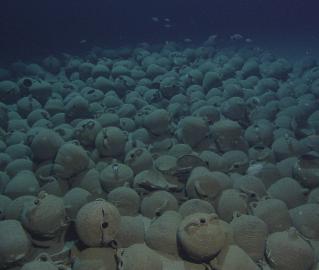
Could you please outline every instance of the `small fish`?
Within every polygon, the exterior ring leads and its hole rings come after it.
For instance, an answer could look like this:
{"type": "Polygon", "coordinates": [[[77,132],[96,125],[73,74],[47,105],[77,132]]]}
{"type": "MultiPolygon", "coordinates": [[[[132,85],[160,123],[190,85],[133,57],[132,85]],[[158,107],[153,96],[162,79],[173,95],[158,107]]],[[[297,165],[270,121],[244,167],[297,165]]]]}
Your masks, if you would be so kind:
{"type": "Polygon", "coordinates": [[[87,43],[87,40],[83,39],[84,40],[80,40],[80,42],[78,43],[83,44],[87,43]]]}
{"type": "Polygon", "coordinates": [[[205,41],[204,45],[209,46],[215,45],[216,42],[218,37],[217,35],[210,35],[206,41],[205,41]]]}
{"type": "Polygon", "coordinates": [[[188,38],[185,38],[184,41],[185,43],[189,43],[192,42],[192,39],[188,38]]]}
{"type": "Polygon", "coordinates": [[[252,43],[253,40],[250,38],[246,38],[245,41],[247,43],[252,43]]]}
{"type": "Polygon", "coordinates": [[[165,24],[164,27],[167,28],[171,28],[173,26],[170,24],[165,24]]]}
{"type": "Polygon", "coordinates": [[[218,35],[216,34],[212,35],[208,38],[211,40],[216,40],[218,37],[218,35]]]}
{"type": "Polygon", "coordinates": [[[152,17],[152,19],[151,17],[152,21],[157,22],[159,22],[159,18],[157,17],[152,17]]]}
{"type": "Polygon", "coordinates": [[[243,38],[244,37],[240,34],[237,33],[230,36],[231,41],[232,40],[235,41],[242,40],[243,38]]]}
{"type": "Polygon", "coordinates": [[[171,20],[168,18],[164,18],[165,23],[166,22],[170,22],[171,20]]]}

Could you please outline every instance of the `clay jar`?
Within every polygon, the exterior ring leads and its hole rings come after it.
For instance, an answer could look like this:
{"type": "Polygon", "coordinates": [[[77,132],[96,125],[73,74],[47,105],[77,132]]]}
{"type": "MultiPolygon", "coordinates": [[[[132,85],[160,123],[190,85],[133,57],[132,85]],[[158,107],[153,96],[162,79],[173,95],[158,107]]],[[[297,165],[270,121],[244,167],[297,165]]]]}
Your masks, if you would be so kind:
{"type": "Polygon", "coordinates": [[[75,220],[78,210],[84,205],[89,202],[89,199],[91,195],[91,193],[84,189],[77,187],[71,189],[64,195],[63,200],[66,208],[66,212],[68,216],[71,220],[75,220]]]}
{"type": "MultiPolygon", "coordinates": [[[[100,113],[102,112],[97,112],[96,115],[98,117],[97,120],[103,128],[108,127],[118,127],[120,124],[120,117],[116,114],[112,112],[108,112],[100,113]]],[[[104,110],[103,108],[102,110],[104,110]]]]}
{"type": "Polygon", "coordinates": [[[277,199],[265,198],[257,202],[253,202],[249,205],[253,214],[263,220],[267,224],[269,233],[287,230],[292,224],[291,218],[290,218],[287,206],[283,201],[277,199]]]}
{"type": "Polygon", "coordinates": [[[219,214],[220,218],[227,222],[229,222],[232,220],[234,212],[238,212],[244,214],[248,213],[248,205],[247,200],[248,198],[246,194],[240,192],[240,191],[233,189],[227,189],[226,191],[225,189],[217,199],[217,213],[219,214]]]}
{"type": "Polygon", "coordinates": [[[5,173],[10,177],[12,177],[18,174],[19,172],[24,171],[32,171],[33,169],[33,163],[30,159],[26,158],[22,158],[20,159],[12,160],[7,166],[5,170],[5,173]]]}
{"type": "Polygon", "coordinates": [[[8,125],[8,109],[6,105],[7,104],[5,104],[1,102],[0,103],[0,127],[5,130],[7,129],[8,125]]]}
{"type": "Polygon", "coordinates": [[[224,223],[219,219],[216,214],[211,214],[197,213],[188,216],[184,218],[179,226],[177,233],[177,240],[184,254],[185,259],[194,261],[199,262],[203,262],[208,261],[212,259],[217,256],[220,251],[227,245],[228,241],[228,233],[224,223]]]}
{"type": "Polygon", "coordinates": [[[36,257],[35,260],[25,263],[21,269],[22,270],[40,270],[44,269],[49,270],[66,270],[66,267],[62,265],[55,264],[51,259],[49,255],[45,253],[42,253],[36,257]]]}
{"type": "Polygon", "coordinates": [[[247,174],[250,175],[260,178],[264,184],[267,189],[271,184],[272,184],[282,177],[280,172],[276,165],[268,162],[258,162],[250,164],[250,165],[247,170],[247,174]]]}
{"type": "Polygon", "coordinates": [[[31,95],[37,99],[41,104],[45,104],[45,103],[52,93],[52,85],[49,83],[45,81],[39,80],[35,80],[37,81],[33,81],[31,86],[29,87],[29,91],[31,95]]]}
{"type": "Polygon", "coordinates": [[[16,101],[19,97],[20,91],[17,84],[12,81],[5,80],[0,82],[0,101],[5,103],[8,104],[12,104],[16,102],[16,101]]]}
{"type": "Polygon", "coordinates": [[[53,159],[55,156],[58,150],[61,146],[63,144],[63,140],[58,133],[55,132],[51,130],[45,129],[41,130],[40,130],[38,134],[36,134],[32,141],[31,145],[31,149],[35,160],[41,161],[53,159]]]}
{"type": "Polygon", "coordinates": [[[95,144],[95,145],[98,151],[101,156],[112,157],[117,157],[123,155],[125,150],[125,145],[127,141],[127,137],[126,133],[119,128],[117,127],[107,127],[100,130],[96,137],[95,144]]]}
{"type": "Polygon", "coordinates": [[[163,79],[160,83],[160,89],[161,93],[165,98],[169,99],[181,91],[180,82],[173,76],[168,76],[164,78],[163,79]]]}
{"type": "Polygon", "coordinates": [[[160,172],[167,178],[168,178],[173,175],[176,171],[177,162],[177,158],[173,156],[170,155],[162,154],[154,161],[154,167],[160,172]]]}
{"type": "Polygon", "coordinates": [[[23,97],[17,101],[17,112],[24,118],[25,118],[33,111],[41,108],[41,104],[34,98],[31,96],[27,96],[29,97],[23,97]]]}
{"type": "Polygon", "coordinates": [[[301,143],[299,141],[292,137],[287,134],[283,137],[281,137],[275,140],[272,145],[272,149],[273,151],[277,161],[280,161],[286,158],[302,154],[305,150],[301,143]]]}
{"type": "Polygon", "coordinates": [[[181,215],[174,211],[166,211],[165,213],[153,221],[148,229],[145,234],[145,241],[149,247],[153,249],[166,254],[170,254],[178,257],[178,250],[176,238],[176,233],[182,219],[181,215]]]}
{"type": "Polygon", "coordinates": [[[31,250],[31,244],[30,240],[19,221],[15,220],[5,220],[0,222],[0,262],[1,266],[7,266],[13,263],[17,262],[21,260],[27,256],[31,250]]]}
{"type": "Polygon", "coordinates": [[[157,270],[163,270],[162,262],[159,255],[144,244],[135,244],[125,249],[119,249],[116,255],[118,263],[118,270],[150,270],[148,269],[157,270]]]}
{"type": "Polygon", "coordinates": [[[214,213],[216,212],[214,206],[210,203],[204,200],[198,199],[190,199],[181,204],[178,212],[181,214],[183,218],[189,215],[197,213],[205,213],[209,214],[214,213]]]}
{"type": "Polygon", "coordinates": [[[309,204],[304,204],[292,209],[289,211],[294,227],[304,236],[311,239],[319,239],[319,205],[315,203],[307,203],[309,204]]]}
{"type": "Polygon", "coordinates": [[[165,211],[170,210],[177,210],[178,208],[178,204],[177,200],[171,193],[164,191],[155,191],[144,198],[141,203],[141,213],[145,216],[151,218],[162,215],[165,211]]]}
{"type": "Polygon", "coordinates": [[[76,254],[77,256],[75,260],[74,264],[71,269],[78,270],[83,270],[87,269],[94,270],[116,270],[117,268],[116,262],[114,254],[114,250],[111,248],[100,247],[96,248],[87,248],[76,254]]]}
{"type": "MultiPolygon", "coordinates": [[[[261,269],[257,265],[248,255],[243,249],[236,245],[230,245],[224,249],[217,257],[217,259],[212,262],[213,269],[232,270],[244,269],[247,270],[257,270],[261,269]]],[[[266,270],[268,268],[262,268],[266,270]]]]}
{"type": "Polygon", "coordinates": [[[212,71],[208,71],[204,76],[202,83],[202,86],[205,91],[206,92],[210,90],[211,88],[215,88],[220,86],[221,84],[221,76],[216,72],[212,71]]]}
{"type": "Polygon", "coordinates": [[[126,164],[118,163],[114,162],[102,170],[100,174],[100,181],[103,188],[107,193],[117,187],[123,186],[125,184],[132,184],[134,176],[133,170],[128,166],[126,164]]]}
{"type": "Polygon", "coordinates": [[[248,148],[248,145],[242,136],[242,132],[243,132],[241,127],[237,122],[230,120],[226,119],[222,119],[214,123],[212,127],[212,131],[215,142],[217,147],[219,151],[223,153],[232,150],[244,150],[248,148]]]}
{"type": "Polygon", "coordinates": [[[293,227],[288,230],[281,232],[277,232],[270,235],[267,240],[266,245],[266,257],[271,267],[275,270],[306,270],[311,269],[315,261],[315,255],[313,250],[309,243],[304,240],[293,227]]]}
{"type": "Polygon", "coordinates": [[[268,234],[268,229],[266,223],[259,218],[255,216],[249,215],[234,214],[234,219],[230,222],[233,229],[234,235],[234,240],[236,244],[240,247],[256,262],[262,259],[264,255],[265,245],[268,234]]]}
{"type": "Polygon", "coordinates": [[[121,186],[123,187],[120,187],[116,188],[109,192],[107,198],[109,202],[116,206],[118,210],[122,216],[134,216],[138,214],[138,212],[140,204],[140,198],[137,192],[133,189],[129,187],[121,186]]]}
{"type": "Polygon", "coordinates": [[[87,119],[79,122],[75,127],[73,135],[74,139],[78,140],[82,146],[86,147],[95,145],[95,140],[98,133],[101,129],[102,128],[99,122],[95,120],[91,119],[87,119]]]}
{"type": "Polygon", "coordinates": [[[260,120],[255,123],[247,128],[245,131],[244,136],[247,141],[251,146],[261,144],[266,146],[270,146],[273,140],[273,126],[270,121],[264,120],[260,120]]]}
{"type": "MultiPolygon", "coordinates": [[[[64,123],[57,125],[54,129],[54,131],[60,135],[64,140],[65,141],[70,141],[72,139],[73,133],[73,128],[72,126],[68,124],[62,124],[64,123]]],[[[64,122],[64,118],[62,121],[64,122]]]]}
{"type": "Polygon", "coordinates": [[[80,146],[70,142],[67,143],[62,145],[59,149],[56,156],[55,160],[55,164],[59,166],[62,170],[58,172],[58,176],[59,176],[64,179],[68,179],[82,172],[89,167],[89,158],[87,154],[84,149],[80,146]]]}
{"type": "Polygon", "coordinates": [[[186,186],[187,197],[192,198],[206,199],[210,201],[212,201],[219,195],[222,190],[221,184],[220,183],[215,175],[206,168],[204,167],[197,167],[192,170],[192,171],[190,176],[187,181],[186,186]]]}
{"type": "Polygon", "coordinates": [[[293,166],[293,174],[298,181],[304,186],[311,188],[314,188],[319,186],[319,155],[318,153],[313,151],[300,156],[293,166]]]}
{"type": "Polygon", "coordinates": [[[211,124],[219,120],[220,118],[220,114],[219,110],[215,107],[210,105],[206,105],[199,108],[192,114],[195,116],[197,116],[202,118],[210,124],[211,124]]]}
{"type": "Polygon", "coordinates": [[[72,187],[79,187],[84,189],[88,191],[92,194],[96,196],[103,196],[103,191],[100,182],[100,174],[98,170],[94,168],[86,170],[85,171],[72,178],[71,183],[72,181],[72,187]]]}
{"type": "Polygon", "coordinates": [[[230,173],[234,173],[236,172],[241,174],[245,174],[249,166],[249,162],[247,154],[245,152],[237,150],[230,150],[232,151],[228,151],[222,155],[224,161],[225,159],[225,167],[226,171],[230,173]]]}
{"type": "MultiPolygon", "coordinates": [[[[46,110],[42,109],[39,108],[39,109],[32,110],[28,115],[27,118],[28,124],[33,127],[39,123],[41,121],[46,121],[51,120],[50,117],[50,115],[46,110]]],[[[52,124],[51,121],[50,123],[52,124]]]]}
{"type": "Polygon", "coordinates": [[[53,116],[59,113],[64,113],[64,106],[62,98],[58,97],[60,98],[54,97],[50,97],[44,106],[44,108],[49,114],[53,116]]]}
{"type": "Polygon", "coordinates": [[[268,162],[275,163],[275,158],[273,153],[271,149],[268,147],[264,145],[260,144],[257,144],[249,148],[248,152],[249,160],[252,162],[268,162]]]}
{"type": "Polygon", "coordinates": [[[116,207],[102,199],[99,199],[92,202],[85,204],[78,212],[76,219],[76,230],[81,241],[85,243],[88,246],[92,247],[96,247],[106,245],[115,239],[116,234],[118,233],[120,225],[121,217],[116,207]]]}
{"type": "Polygon", "coordinates": [[[309,194],[307,200],[308,203],[319,203],[319,188],[316,188],[312,190],[309,194]]]}
{"type": "Polygon", "coordinates": [[[167,111],[163,109],[157,109],[152,112],[144,117],[144,125],[147,130],[152,134],[156,136],[164,135],[164,134],[168,132],[169,125],[170,121],[170,117],[167,111]]]}
{"type": "Polygon", "coordinates": [[[37,200],[37,197],[29,195],[24,195],[26,196],[21,196],[11,201],[12,202],[8,205],[4,214],[5,214],[6,219],[14,219],[19,220],[23,208],[25,204],[32,203],[33,203],[36,198],[37,200]]]}
{"type": "Polygon", "coordinates": [[[242,98],[238,97],[230,97],[221,104],[221,111],[224,116],[229,119],[240,122],[241,123],[246,123],[248,119],[247,118],[247,107],[244,100],[242,98]]]}
{"type": "Polygon", "coordinates": [[[234,177],[234,183],[233,187],[248,195],[248,198],[252,200],[256,200],[256,199],[264,197],[266,194],[266,189],[264,184],[261,179],[252,175],[247,175],[241,176],[243,175],[239,175],[236,177],[234,177]]]}
{"type": "Polygon", "coordinates": [[[22,212],[21,221],[24,227],[30,232],[36,236],[51,238],[55,237],[67,224],[66,221],[66,215],[63,198],[58,197],[41,191],[37,198],[32,202],[27,203],[23,208],[22,212]]]}
{"type": "Polygon", "coordinates": [[[139,173],[135,176],[133,186],[138,192],[145,193],[155,190],[160,190],[175,191],[178,189],[178,185],[172,184],[166,179],[162,173],[154,169],[149,169],[143,171],[139,173]]]}
{"type": "Polygon", "coordinates": [[[179,122],[179,130],[181,138],[183,142],[183,143],[188,144],[192,147],[196,147],[197,146],[205,139],[208,134],[209,131],[207,123],[201,118],[192,116],[188,116],[184,118],[179,122]]]}
{"type": "Polygon", "coordinates": [[[88,112],[89,106],[88,101],[78,94],[71,93],[70,95],[65,98],[65,111],[66,115],[65,116],[68,121],[69,122],[75,119],[80,118],[84,119],[89,117],[89,110],[88,112]]]}
{"type": "Polygon", "coordinates": [[[127,248],[132,245],[138,243],[144,243],[145,233],[145,228],[144,221],[142,216],[122,216],[121,219],[120,227],[119,231],[116,236],[115,241],[117,249],[118,248],[127,248]]]}
{"type": "Polygon", "coordinates": [[[174,144],[169,150],[168,154],[177,158],[184,155],[190,154],[192,153],[192,149],[189,145],[185,144],[174,144]]]}
{"type": "Polygon", "coordinates": [[[24,77],[20,79],[19,79],[17,83],[18,86],[22,95],[25,96],[29,95],[30,93],[30,88],[35,81],[35,80],[30,77],[24,77]]]}
{"type": "Polygon", "coordinates": [[[27,195],[36,195],[39,191],[40,187],[37,179],[32,171],[26,170],[22,170],[16,174],[6,186],[4,192],[4,194],[8,196],[13,199],[14,199],[20,196],[27,195]]]}
{"type": "Polygon", "coordinates": [[[12,201],[10,198],[4,195],[0,194],[0,220],[1,220],[5,219],[6,213],[9,206],[11,205],[12,201]]]}
{"type": "Polygon", "coordinates": [[[135,175],[140,172],[147,169],[151,168],[153,165],[153,159],[151,154],[147,149],[138,147],[139,148],[134,148],[127,153],[124,160],[125,164],[129,166],[133,171],[135,175]]]}
{"type": "Polygon", "coordinates": [[[274,198],[279,199],[286,203],[287,207],[290,209],[298,206],[301,205],[306,202],[306,195],[308,194],[309,190],[303,188],[297,181],[292,178],[288,177],[285,177],[280,179],[270,186],[267,191],[269,195],[273,197],[274,198]]]}
{"type": "Polygon", "coordinates": [[[185,182],[187,179],[192,170],[197,167],[206,167],[206,163],[195,153],[191,154],[185,154],[178,157],[176,161],[177,168],[176,169],[175,175],[178,176],[179,180],[183,182],[185,182]]]}
{"type": "Polygon", "coordinates": [[[204,150],[204,151],[200,153],[200,157],[207,165],[210,171],[225,171],[225,161],[223,158],[223,157],[212,151],[206,150],[204,150]]]}

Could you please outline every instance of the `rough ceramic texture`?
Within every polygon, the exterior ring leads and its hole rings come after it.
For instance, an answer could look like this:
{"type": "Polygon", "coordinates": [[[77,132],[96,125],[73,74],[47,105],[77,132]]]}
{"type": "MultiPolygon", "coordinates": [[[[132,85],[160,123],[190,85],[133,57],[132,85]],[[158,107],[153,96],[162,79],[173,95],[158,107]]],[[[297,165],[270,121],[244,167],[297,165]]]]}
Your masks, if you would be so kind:
{"type": "Polygon", "coordinates": [[[178,228],[182,220],[182,218],[180,214],[174,211],[166,211],[159,217],[154,220],[150,225],[148,229],[145,234],[145,241],[148,246],[153,249],[159,252],[176,256],[178,256],[178,249],[176,236],[178,228]]]}
{"type": "Polygon", "coordinates": [[[188,216],[184,218],[179,226],[177,233],[177,238],[180,245],[182,251],[186,259],[201,262],[209,261],[210,260],[217,256],[220,251],[227,246],[229,239],[229,235],[224,223],[218,218],[216,214],[211,214],[197,213],[188,216]]]}
{"type": "Polygon", "coordinates": [[[59,171],[59,176],[63,178],[68,179],[71,177],[76,175],[88,168],[89,164],[89,159],[87,154],[84,149],[80,146],[72,143],[66,143],[60,147],[56,155],[55,160],[55,164],[56,164],[62,167],[62,169],[60,173],[59,171]]]}
{"type": "Polygon", "coordinates": [[[307,241],[302,238],[294,228],[290,228],[288,231],[278,232],[272,234],[268,237],[266,245],[266,251],[265,253],[268,261],[273,269],[292,270],[297,269],[295,270],[310,269],[313,265],[315,260],[314,256],[314,252],[311,246],[307,241]]]}
{"type": "Polygon", "coordinates": [[[62,198],[43,192],[40,192],[37,198],[32,202],[31,201],[24,205],[21,215],[21,221],[23,225],[29,232],[33,233],[38,236],[47,237],[53,237],[61,232],[67,225],[67,221],[64,203],[62,198]]]}
{"type": "Polygon", "coordinates": [[[101,248],[87,248],[81,251],[75,261],[74,266],[73,265],[74,270],[83,270],[89,268],[93,270],[97,270],[101,269],[105,270],[108,269],[112,270],[116,270],[117,268],[115,257],[115,251],[111,248],[107,248],[103,247],[101,248]]]}
{"type": "Polygon", "coordinates": [[[234,213],[237,212],[244,214],[248,213],[248,210],[247,195],[237,190],[233,189],[228,189],[224,191],[223,191],[217,200],[217,212],[221,218],[227,222],[231,221],[234,213]]]}
{"type": "Polygon", "coordinates": [[[230,223],[233,229],[234,235],[234,240],[237,245],[241,248],[256,262],[262,259],[264,255],[265,245],[268,234],[268,229],[266,223],[259,218],[254,216],[248,215],[235,215],[233,219],[230,223]]]}
{"type": "Polygon", "coordinates": [[[4,191],[4,195],[5,194],[11,198],[14,199],[20,196],[27,195],[36,195],[39,191],[40,187],[38,182],[33,172],[31,171],[26,170],[22,170],[15,175],[6,186],[4,191]]]}
{"type": "Polygon", "coordinates": [[[275,183],[270,186],[267,191],[269,195],[282,201],[286,203],[287,207],[290,209],[296,207],[305,203],[306,201],[306,196],[309,191],[309,190],[304,188],[295,180],[292,178],[286,177],[281,179],[280,179],[275,183]]]}
{"type": "Polygon", "coordinates": [[[135,244],[140,243],[144,243],[145,233],[145,227],[142,216],[121,216],[121,221],[119,230],[115,237],[116,247],[119,248],[127,248],[132,245],[135,244]]]}
{"type": "Polygon", "coordinates": [[[288,211],[288,209],[285,203],[277,199],[266,198],[260,201],[251,203],[251,210],[253,214],[263,220],[267,224],[269,233],[287,230],[292,224],[292,221],[288,211]]]}
{"type": "Polygon", "coordinates": [[[297,228],[299,232],[307,238],[314,239],[319,239],[319,229],[317,225],[318,225],[319,219],[319,205],[314,203],[307,203],[309,204],[304,204],[290,210],[289,212],[292,220],[292,224],[297,228]]]}
{"type": "Polygon", "coordinates": [[[207,169],[204,167],[197,167],[192,170],[192,171],[187,181],[186,186],[186,192],[188,197],[191,198],[208,199],[206,200],[212,201],[221,193],[222,189],[222,187],[217,177],[207,169]]]}
{"type": "Polygon", "coordinates": [[[108,156],[115,157],[124,154],[125,146],[127,139],[127,137],[125,133],[120,129],[116,127],[106,127],[108,128],[103,128],[97,135],[95,141],[95,145],[97,149],[101,156],[108,156]]]}
{"type": "MultiPolygon", "coordinates": [[[[318,256],[318,191],[319,113],[317,101],[319,94],[319,76],[318,61],[310,55],[297,60],[279,58],[239,35],[235,33],[228,42],[213,35],[200,45],[170,41],[162,44],[145,43],[113,49],[102,46],[89,49],[84,39],[80,44],[89,50],[80,56],[71,54],[49,55],[32,62],[32,59],[0,64],[0,201],[0,222],[20,222],[24,227],[12,225],[16,235],[9,228],[4,228],[5,247],[0,253],[9,260],[1,264],[2,268],[15,270],[41,268],[88,270],[137,269],[190,270],[210,268],[227,270],[236,269],[257,269],[256,260],[262,269],[311,269],[308,242],[310,240],[318,256]],[[25,239],[25,229],[34,246],[30,257],[16,252],[28,242],[21,243],[16,238],[25,239]],[[191,220],[188,229],[193,234],[181,239],[182,230],[180,219],[191,220]],[[293,225],[298,231],[297,238],[288,237],[286,232],[293,225]],[[266,260],[262,260],[267,230],[271,233],[267,240],[266,260]],[[201,222],[201,217],[212,217],[213,222],[201,222]],[[43,247],[48,254],[39,257],[43,247]],[[22,262],[11,263],[15,257],[22,262]],[[235,242],[230,240],[233,229],[235,242]],[[223,242],[224,233],[228,241],[223,242]]],[[[164,21],[159,17],[159,26],[164,21]]]]}
{"type": "Polygon", "coordinates": [[[0,262],[2,266],[9,265],[12,263],[19,261],[26,257],[31,250],[31,242],[29,238],[23,228],[20,222],[13,220],[4,220],[0,222],[0,262]]]}
{"type": "Polygon", "coordinates": [[[75,220],[78,210],[84,205],[89,202],[89,199],[91,195],[89,191],[83,190],[85,189],[75,187],[71,189],[64,195],[63,199],[67,215],[70,219],[75,220]]]}
{"type": "Polygon", "coordinates": [[[200,212],[201,213],[207,213],[207,214],[216,212],[214,206],[210,203],[204,200],[198,199],[190,199],[185,202],[181,204],[178,211],[183,217],[200,212]]]}
{"type": "Polygon", "coordinates": [[[126,249],[119,249],[117,252],[117,257],[119,262],[118,267],[119,270],[148,270],[146,269],[162,270],[162,262],[159,255],[155,252],[143,244],[135,244],[126,249]]]}
{"type": "Polygon", "coordinates": [[[100,181],[102,186],[104,190],[108,192],[114,189],[115,188],[122,186],[126,184],[131,184],[133,181],[134,174],[131,168],[128,166],[124,164],[118,163],[112,163],[101,171],[100,176],[100,181]]]}
{"type": "Polygon", "coordinates": [[[119,187],[114,189],[110,192],[109,192],[107,197],[108,201],[114,205],[118,210],[122,216],[134,216],[138,213],[140,205],[140,197],[137,192],[133,189],[132,188],[123,186],[124,187],[119,187]]]}
{"type": "Polygon", "coordinates": [[[177,210],[178,208],[178,202],[176,198],[170,193],[166,191],[155,191],[143,198],[141,205],[140,210],[143,215],[147,217],[152,218],[156,216],[160,216],[163,213],[168,210],[177,210]]]}
{"type": "Polygon", "coordinates": [[[89,247],[96,247],[106,245],[116,238],[115,237],[119,230],[119,226],[121,221],[120,215],[116,207],[102,199],[98,199],[94,201],[86,204],[78,211],[76,218],[76,229],[80,239],[89,247]]]}

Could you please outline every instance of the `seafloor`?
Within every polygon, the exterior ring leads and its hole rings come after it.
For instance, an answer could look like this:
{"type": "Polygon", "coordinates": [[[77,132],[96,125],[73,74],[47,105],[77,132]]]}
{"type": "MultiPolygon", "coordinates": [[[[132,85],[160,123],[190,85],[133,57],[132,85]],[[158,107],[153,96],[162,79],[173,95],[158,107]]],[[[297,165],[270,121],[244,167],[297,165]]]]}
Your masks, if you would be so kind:
{"type": "Polygon", "coordinates": [[[0,269],[43,270],[184,270],[201,269],[230,270],[268,269],[283,270],[319,270],[319,67],[317,59],[309,56],[297,59],[279,57],[252,44],[241,42],[221,46],[213,35],[201,45],[170,43],[152,45],[146,43],[114,49],[95,47],[81,56],[66,54],[51,55],[36,61],[16,61],[0,67],[0,269]]]}

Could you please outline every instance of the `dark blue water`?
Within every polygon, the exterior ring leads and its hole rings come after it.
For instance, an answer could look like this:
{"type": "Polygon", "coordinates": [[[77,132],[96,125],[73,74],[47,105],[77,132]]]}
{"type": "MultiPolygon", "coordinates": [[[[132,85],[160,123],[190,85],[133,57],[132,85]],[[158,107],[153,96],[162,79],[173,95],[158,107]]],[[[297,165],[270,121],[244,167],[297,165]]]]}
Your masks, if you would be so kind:
{"type": "Polygon", "coordinates": [[[306,51],[315,51],[319,43],[319,29],[318,4],[314,1],[288,0],[240,0],[236,1],[224,0],[166,0],[162,1],[148,0],[97,0],[93,1],[81,0],[48,1],[32,0],[28,1],[14,0],[2,0],[1,5],[0,25],[1,45],[1,58],[10,57],[15,58],[45,55],[56,52],[71,52],[75,53],[93,45],[114,46],[130,44],[140,42],[162,42],[166,40],[182,40],[186,38],[201,41],[211,34],[218,34],[222,36],[227,36],[233,33],[240,33],[262,44],[266,44],[283,53],[298,51],[302,53],[306,51]],[[160,21],[156,23],[151,17],[157,17],[160,21]],[[168,17],[169,23],[163,19],[168,17]],[[86,43],[79,42],[86,39],[86,43]]]}

